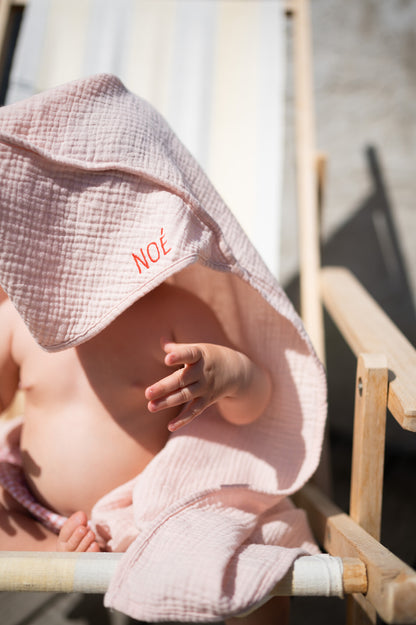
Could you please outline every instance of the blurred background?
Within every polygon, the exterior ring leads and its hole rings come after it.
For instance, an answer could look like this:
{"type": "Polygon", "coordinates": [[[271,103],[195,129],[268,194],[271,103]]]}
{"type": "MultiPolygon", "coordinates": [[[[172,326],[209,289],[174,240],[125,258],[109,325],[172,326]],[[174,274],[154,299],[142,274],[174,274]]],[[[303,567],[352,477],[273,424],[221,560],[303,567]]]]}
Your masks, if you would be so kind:
{"type": "MultiPolygon", "coordinates": [[[[327,157],[321,239],[322,264],[348,266],[414,346],[416,342],[416,213],[414,198],[416,187],[416,1],[406,0],[310,0],[317,149],[327,157]]],[[[247,42],[247,63],[241,58],[232,60],[231,73],[235,77],[237,66],[247,68],[240,78],[245,85],[232,102],[209,114],[231,132],[221,161],[211,162],[206,142],[189,145],[193,152],[201,150],[203,165],[218,178],[218,186],[232,207],[252,199],[256,191],[248,190],[251,162],[239,163],[239,130],[228,121],[240,116],[246,138],[250,139],[251,155],[266,151],[268,167],[261,170],[264,203],[250,216],[244,207],[238,216],[273,271],[277,274],[294,303],[298,305],[298,252],[294,157],[294,110],[292,52],[292,25],[290,19],[281,20],[283,2],[269,0],[259,28],[256,51],[280,29],[285,36],[276,40],[272,57],[253,56],[254,41],[247,42]],[[256,105],[246,84],[249,71],[268,103],[274,97],[277,109],[262,107],[255,136],[244,123],[244,116],[256,105]],[[220,188],[232,174],[225,163],[233,161],[238,184],[230,190],[220,188]],[[282,211],[274,214],[273,206],[280,200],[282,211]],[[278,124],[286,130],[279,140],[278,124]],[[237,157],[231,153],[231,143],[236,147],[237,157]],[[283,102],[277,95],[283,89],[283,102]]],[[[416,436],[401,431],[390,418],[387,432],[382,542],[407,563],[416,567],[416,436]]],[[[331,444],[332,487],[334,499],[346,511],[348,506],[355,367],[354,359],[332,323],[326,318],[326,351],[329,391],[329,433],[331,444]]],[[[17,602],[8,597],[7,623],[107,623],[124,622],[123,617],[102,612],[99,598],[50,597],[49,605],[39,602],[39,613],[20,615],[17,602]]],[[[24,3],[17,3],[9,32],[8,49],[17,53],[12,64],[12,55],[2,55],[0,97],[2,103],[30,95],[37,88],[33,70],[16,59],[19,46],[18,34],[24,30],[24,3]]],[[[292,623],[343,623],[344,607],[340,600],[294,599],[292,623]]],[[[179,135],[186,143],[189,121],[181,128],[181,102],[168,106],[159,45],[154,48],[151,63],[159,62],[158,89],[149,92],[170,110],[179,135]]],[[[206,11],[203,32],[209,43],[212,12],[218,0],[189,0],[181,6],[187,20],[198,3],[206,11]]],[[[77,77],[75,67],[81,45],[86,45],[90,59],[95,45],[93,38],[87,46],[79,33],[67,57],[66,74],[61,82],[77,77]]],[[[200,49],[201,34],[190,29],[175,57],[179,68],[193,57],[188,50],[200,49]]],[[[111,45],[102,48],[99,71],[115,71],[122,60],[125,39],[114,37],[111,44],[118,53],[106,70],[111,45]]],[[[240,4],[242,16],[257,0],[228,0],[235,13],[223,23],[223,45],[228,45],[230,29],[238,31],[235,10],[240,4]]],[[[92,2],[95,22],[102,32],[121,32],[121,25],[100,14],[100,8],[110,4],[105,0],[92,2]]],[[[53,79],[58,57],[59,37],[48,35],[47,64],[53,79]]],[[[61,11],[65,11],[66,33],[71,27],[71,15],[86,10],[87,1],[61,2],[61,11]]],[[[195,73],[194,89],[187,97],[206,104],[206,74],[195,73]]],[[[45,23],[34,38],[39,53],[45,41],[45,23]]],[[[129,11],[137,2],[124,0],[117,3],[117,13],[129,11]]],[[[174,0],[165,0],[166,10],[173,11],[174,0]]],[[[136,53],[141,54],[138,40],[134,41],[136,53]]],[[[195,128],[207,121],[195,119],[195,128]]],[[[24,52],[34,61],[33,50],[24,52]]],[[[239,35],[245,36],[243,19],[239,35]]],[[[149,33],[142,34],[142,48],[149,33]]],[[[48,0],[41,1],[47,11],[48,0]]]]}

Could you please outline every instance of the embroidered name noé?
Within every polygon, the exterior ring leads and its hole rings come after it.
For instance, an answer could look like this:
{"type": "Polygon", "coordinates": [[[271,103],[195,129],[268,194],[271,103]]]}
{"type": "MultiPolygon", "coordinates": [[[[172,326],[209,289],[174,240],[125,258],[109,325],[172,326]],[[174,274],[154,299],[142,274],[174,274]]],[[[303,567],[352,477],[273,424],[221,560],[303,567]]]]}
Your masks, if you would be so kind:
{"type": "Polygon", "coordinates": [[[172,250],[168,245],[167,240],[163,228],[161,228],[160,237],[155,241],[149,242],[146,247],[141,247],[139,254],[132,253],[132,255],[140,274],[141,274],[144,269],[148,269],[153,264],[157,263],[162,257],[167,255],[172,250]]]}

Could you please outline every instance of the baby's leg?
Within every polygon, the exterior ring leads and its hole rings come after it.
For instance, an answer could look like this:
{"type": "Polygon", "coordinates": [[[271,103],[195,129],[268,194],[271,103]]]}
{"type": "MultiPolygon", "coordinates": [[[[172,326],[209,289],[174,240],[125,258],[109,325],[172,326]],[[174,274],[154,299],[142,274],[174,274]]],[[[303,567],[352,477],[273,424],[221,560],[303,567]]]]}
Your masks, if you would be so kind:
{"type": "Polygon", "coordinates": [[[19,504],[6,492],[0,486],[0,550],[11,551],[56,551],[57,536],[29,515],[26,509],[19,504]]]}
{"type": "Polygon", "coordinates": [[[88,528],[88,520],[86,515],[83,511],[78,511],[69,517],[62,527],[56,545],[56,550],[63,552],[99,552],[100,549],[93,531],[88,528]]]}

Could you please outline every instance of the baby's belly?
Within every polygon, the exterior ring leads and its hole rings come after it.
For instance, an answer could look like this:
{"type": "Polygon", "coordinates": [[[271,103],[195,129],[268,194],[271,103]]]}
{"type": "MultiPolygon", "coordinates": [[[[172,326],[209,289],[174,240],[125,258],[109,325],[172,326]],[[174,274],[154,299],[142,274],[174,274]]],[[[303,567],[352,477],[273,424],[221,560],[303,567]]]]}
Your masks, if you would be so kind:
{"type": "Polygon", "coordinates": [[[138,475],[164,446],[169,435],[165,420],[148,423],[150,414],[135,415],[135,424],[125,422],[122,427],[110,417],[101,415],[90,416],[74,412],[73,414],[49,415],[31,415],[27,417],[22,434],[21,447],[24,467],[27,480],[34,494],[40,502],[63,515],[69,515],[76,510],[83,510],[89,515],[94,504],[104,495],[113,489],[138,475]]]}

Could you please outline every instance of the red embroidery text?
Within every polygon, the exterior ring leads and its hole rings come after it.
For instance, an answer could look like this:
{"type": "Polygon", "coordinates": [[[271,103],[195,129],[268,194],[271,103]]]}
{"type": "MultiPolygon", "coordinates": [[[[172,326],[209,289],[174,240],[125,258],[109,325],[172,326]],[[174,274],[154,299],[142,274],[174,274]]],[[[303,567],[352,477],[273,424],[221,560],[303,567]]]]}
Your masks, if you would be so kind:
{"type": "Polygon", "coordinates": [[[140,248],[140,253],[138,254],[132,253],[132,255],[140,274],[141,274],[143,269],[149,269],[151,263],[157,263],[163,255],[164,257],[172,250],[168,245],[163,228],[161,228],[160,236],[158,240],[149,242],[145,248],[140,248]]]}

